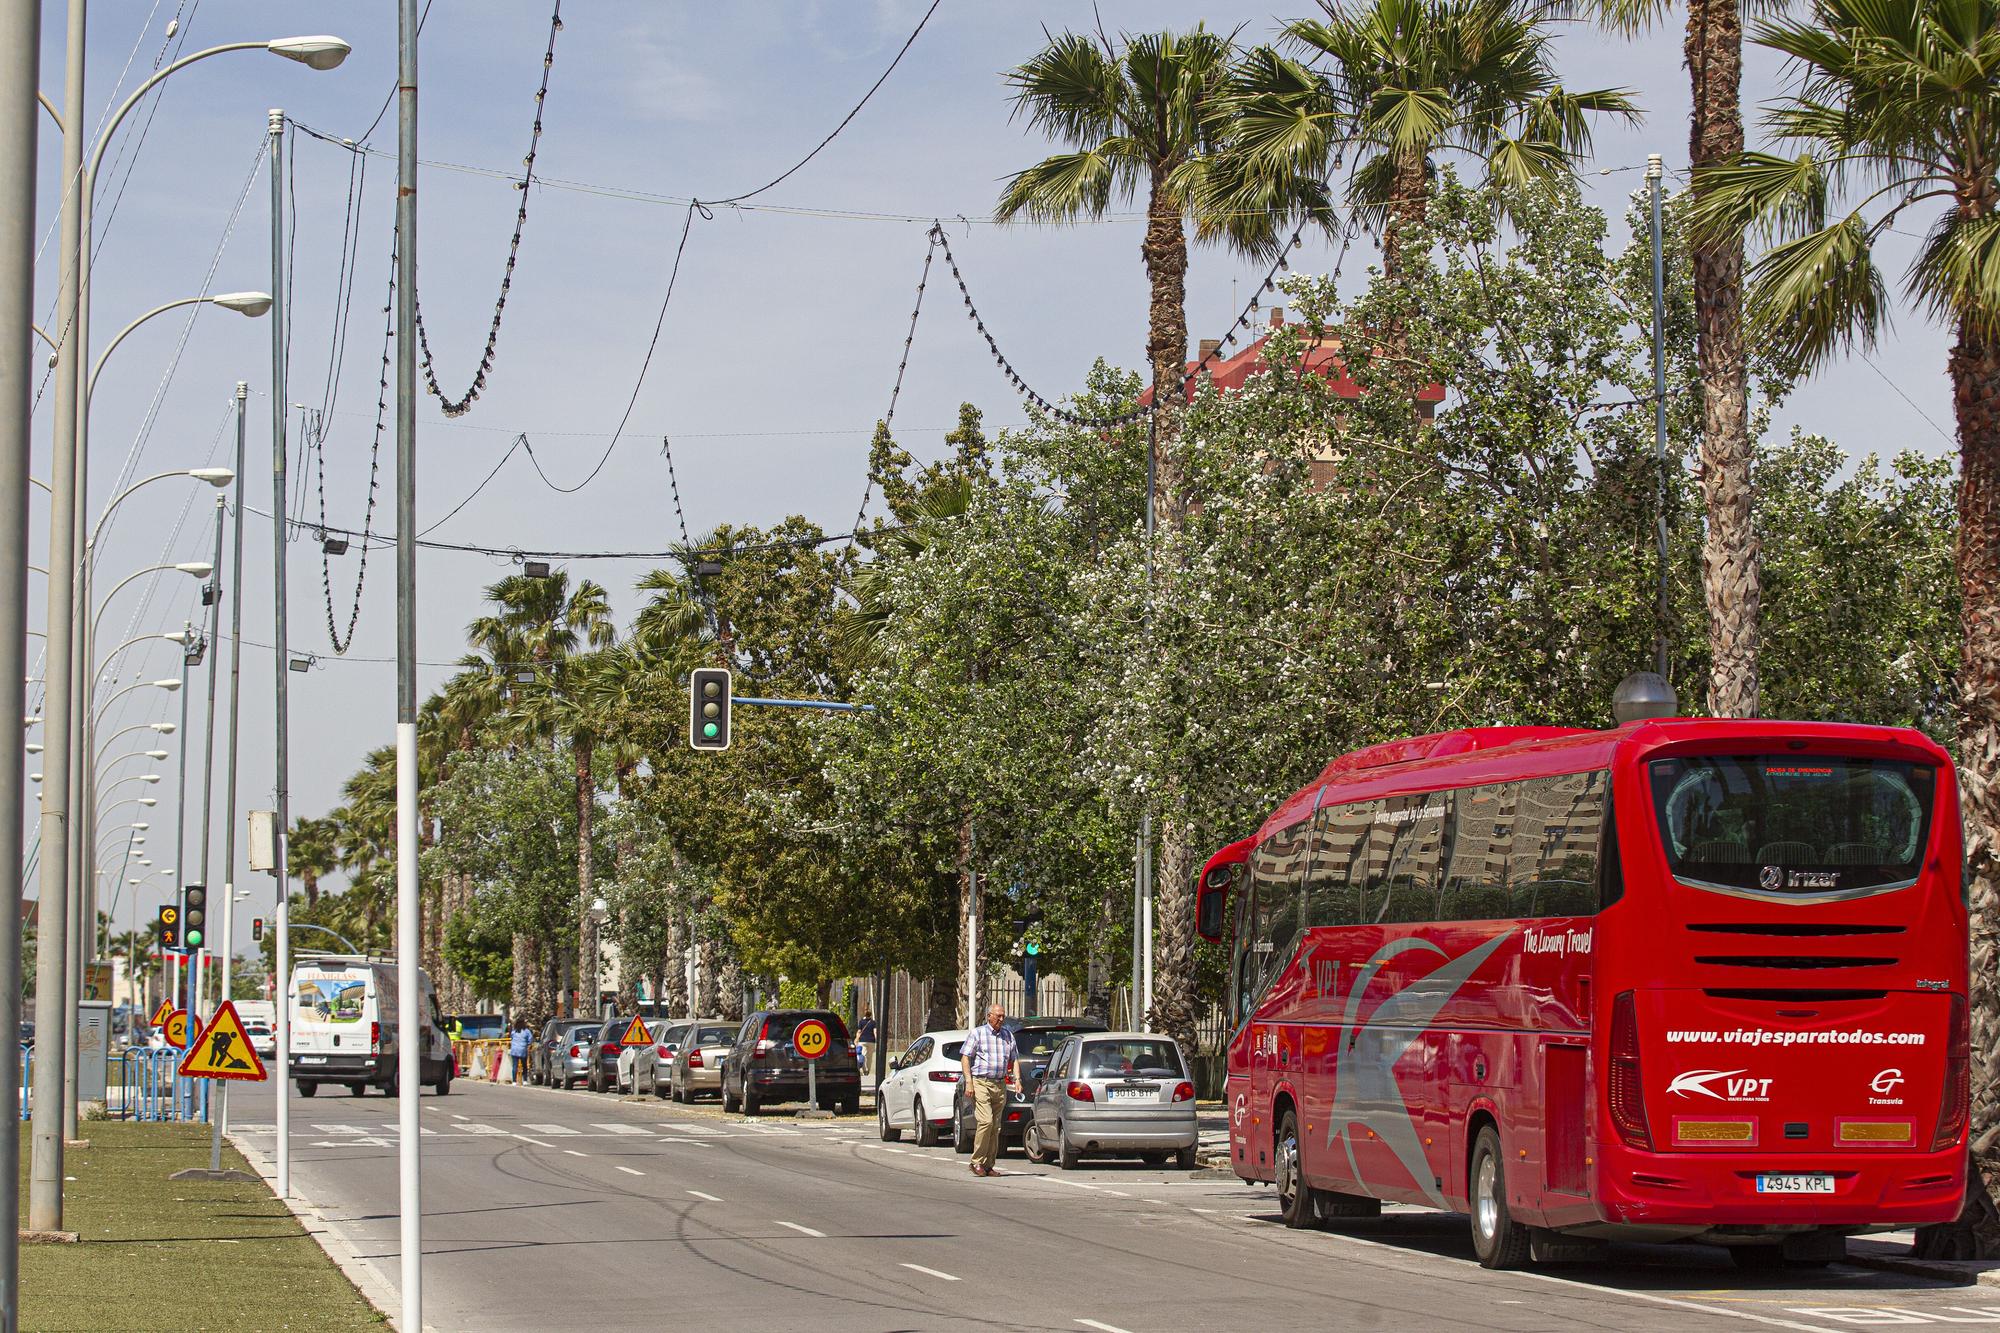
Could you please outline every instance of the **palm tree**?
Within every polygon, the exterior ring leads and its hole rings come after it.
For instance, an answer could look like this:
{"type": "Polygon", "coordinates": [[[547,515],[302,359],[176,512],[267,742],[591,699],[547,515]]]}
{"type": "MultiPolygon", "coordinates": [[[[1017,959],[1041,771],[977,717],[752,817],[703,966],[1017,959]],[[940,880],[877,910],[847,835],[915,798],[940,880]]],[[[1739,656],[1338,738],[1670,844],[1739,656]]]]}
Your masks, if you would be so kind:
{"type": "MultiPolygon", "coordinates": [[[[1755,450],[1749,434],[1748,379],[1744,337],[1743,275],[1745,252],[1742,230],[1709,229],[1691,249],[1697,328],[1697,360],[1703,407],[1700,475],[1707,521],[1703,546],[1703,581],[1710,651],[1709,714],[1728,717],[1755,717],[1759,708],[1758,654],[1761,631],[1761,554],[1753,522],[1754,493],[1751,472],[1755,450]]],[[[1712,187],[1712,168],[1735,161],[1745,148],[1740,89],[1743,58],[1743,14],[1747,9],[1783,9],[1784,0],[1686,0],[1684,56],[1691,83],[1690,160],[1698,206],[1712,187]]],[[[1556,0],[1551,10],[1593,12],[1611,27],[1631,34],[1648,27],[1670,9],[1669,0],[1556,0]]]]}
{"type": "Polygon", "coordinates": [[[1331,214],[1322,177],[1305,172],[1276,172],[1262,179],[1254,195],[1229,193],[1207,182],[1216,146],[1216,113],[1226,92],[1237,51],[1232,38],[1198,26],[1188,33],[1121,34],[1119,41],[1067,32],[1051,37],[1043,50],[1005,76],[1014,89],[1015,112],[1050,139],[1069,147],[1011,176],[995,211],[998,218],[1064,223],[1104,215],[1115,199],[1125,203],[1144,193],[1148,221],[1140,251],[1150,285],[1147,356],[1159,411],[1154,449],[1162,513],[1174,524],[1186,502],[1174,450],[1188,341],[1185,307],[1189,222],[1201,241],[1220,241],[1243,253],[1274,254],[1292,225],[1305,218],[1328,226],[1331,214]]]}
{"type": "MultiPolygon", "coordinates": [[[[1959,738],[1972,938],[1990,941],[2000,929],[2000,98],[2000,0],[1820,0],[1812,23],[1769,22],[1758,25],[1757,42],[1790,57],[1800,84],[1765,114],[1771,133],[1801,149],[1794,158],[1751,152],[1696,177],[1705,202],[1697,223],[1722,236],[1762,223],[1776,242],[1754,265],[1747,309],[1754,328],[1787,348],[1808,368],[1824,365],[1843,349],[1871,346],[1888,320],[1888,291],[1872,247],[1897,222],[1927,221],[1927,236],[1903,275],[1904,288],[1933,317],[1950,323],[1956,337],[1948,359],[1961,457],[1957,563],[1962,602],[1959,738]]],[[[2000,1160],[1989,1146],[2000,1131],[2000,1084],[1990,1060],[1975,1059],[1971,1131],[1976,1171],[1968,1205],[1982,1204],[1981,1252],[2000,1253],[2000,1223],[1988,1199],[2000,1196],[2000,1160]]],[[[2000,1045],[2000,974],[1976,952],[1970,983],[1973,1050],[1988,1053],[2000,1045]]]]}
{"type": "Polygon", "coordinates": [[[1361,5],[1322,0],[1323,17],[1287,23],[1284,41],[1307,57],[1303,64],[1267,47],[1252,50],[1240,65],[1220,109],[1225,168],[1211,177],[1235,193],[1255,193],[1242,184],[1301,174],[1333,175],[1355,153],[1348,194],[1351,209],[1383,238],[1383,274],[1394,283],[1403,272],[1404,229],[1424,219],[1433,162],[1447,154],[1473,159],[1493,179],[1525,187],[1567,176],[1589,145],[1591,120],[1603,114],[1635,119],[1638,110],[1625,89],[1569,92],[1558,78],[1549,32],[1539,17],[1510,0],[1375,0],[1361,5]]]}
{"type": "Polygon", "coordinates": [[[338,841],[340,829],[333,819],[300,817],[296,820],[287,844],[286,864],[289,874],[302,880],[308,906],[316,904],[320,895],[319,880],[339,867],[338,841]]]}

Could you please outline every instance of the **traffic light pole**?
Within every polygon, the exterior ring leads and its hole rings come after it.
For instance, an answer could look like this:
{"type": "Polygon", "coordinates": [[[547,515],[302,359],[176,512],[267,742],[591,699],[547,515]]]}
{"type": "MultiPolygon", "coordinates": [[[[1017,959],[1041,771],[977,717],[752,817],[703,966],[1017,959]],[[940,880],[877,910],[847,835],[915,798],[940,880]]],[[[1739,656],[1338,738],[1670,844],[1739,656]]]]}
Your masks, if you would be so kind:
{"type": "MultiPolygon", "coordinates": [[[[246,425],[248,384],[239,380],[235,393],[236,408],[235,515],[232,534],[232,581],[224,588],[224,596],[230,597],[230,642],[231,663],[228,708],[230,738],[225,780],[223,853],[221,875],[224,905],[222,936],[221,990],[226,998],[231,990],[234,910],[235,822],[237,803],[237,765],[239,746],[242,596],[230,593],[242,587],[244,488],[246,481],[246,425]]],[[[224,1091],[218,1103],[212,1158],[216,1159],[221,1135],[227,1131],[227,1095],[224,1091]]],[[[286,1071],[280,1069],[273,1076],[283,1083],[286,1071]]]]}

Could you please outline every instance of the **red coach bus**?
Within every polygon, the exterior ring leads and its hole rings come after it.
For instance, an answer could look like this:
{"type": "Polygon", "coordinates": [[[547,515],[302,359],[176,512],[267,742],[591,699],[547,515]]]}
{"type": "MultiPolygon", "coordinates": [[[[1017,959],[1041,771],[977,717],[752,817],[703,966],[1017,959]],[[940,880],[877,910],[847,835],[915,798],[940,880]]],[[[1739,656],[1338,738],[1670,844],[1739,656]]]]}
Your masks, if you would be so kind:
{"type": "Polygon", "coordinates": [[[1200,933],[1232,944],[1226,1089],[1233,1170],[1244,1180],[1274,1183],[1288,1225],[1377,1214],[1383,1200],[1468,1212],[1480,1262],[1495,1268],[1587,1255],[1608,1239],[1693,1240],[1724,1244],[1745,1268],[1831,1260],[1853,1232],[1953,1220],[1965,1189],[1968,1088],[1967,938],[1956,783],[1947,754],[1915,730],[1833,724],[1654,718],[1599,732],[1544,727],[1471,729],[1392,742],[1338,758],[1248,837],[1213,856],[1197,884],[1200,933]]]}

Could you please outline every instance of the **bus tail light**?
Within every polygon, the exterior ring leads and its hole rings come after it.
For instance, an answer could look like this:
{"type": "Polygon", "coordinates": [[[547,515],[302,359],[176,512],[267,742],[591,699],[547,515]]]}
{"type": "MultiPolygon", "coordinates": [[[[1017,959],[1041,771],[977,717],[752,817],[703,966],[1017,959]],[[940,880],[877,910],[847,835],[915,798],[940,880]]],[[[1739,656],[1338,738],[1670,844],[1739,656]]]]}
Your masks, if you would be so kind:
{"type": "Polygon", "coordinates": [[[1066,1087],[1066,1095],[1073,1100],[1087,1102],[1094,1102],[1094,1092],[1088,1083],[1077,1081],[1069,1081],[1066,1087]]]}
{"type": "Polygon", "coordinates": [[[1953,1146],[1966,1128],[1969,1098],[1969,1018],[1966,998],[1961,995],[1952,995],[1946,1064],[1940,1109],[1931,1151],[1942,1151],[1953,1146]]]}
{"type": "Polygon", "coordinates": [[[1181,1081],[1175,1088],[1172,1095],[1172,1101],[1176,1103],[1194,1100],[1196,1095],[1194,1085],[1187,1081],[1181,1081]]]}
{"type": "Polygon", "coordinates": [[[1609,1107],[1615,1127],[1628,1146],[1651,1151],[1652,1145],[1644,1108],[1634,992],[1626,991],[1616,996],[1613,1003],[1609,1056],[1609,1107]]]}

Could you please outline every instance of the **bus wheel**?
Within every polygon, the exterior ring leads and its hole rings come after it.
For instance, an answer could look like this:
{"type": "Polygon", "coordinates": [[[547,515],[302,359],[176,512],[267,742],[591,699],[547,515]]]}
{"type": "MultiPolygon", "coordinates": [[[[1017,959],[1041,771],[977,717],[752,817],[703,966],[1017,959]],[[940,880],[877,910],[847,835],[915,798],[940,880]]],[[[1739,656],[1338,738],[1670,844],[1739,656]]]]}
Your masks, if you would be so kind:
{"type": "Polygon", "coordinates": [[[1314,1228],[1318,1222],[1315,1193],[1303,1180],[1297,1120],[1293,1112],[1287,1110],[1280,1123],[1276,1143],[1275,1176],[1281,1214],[1286,1226],[1295,1229],[1314,1228]]]}
{"type": "Polygon", "coordinates": [[[1471,1159],[1471,1221],[1474,1247],[1481,1265],[1490,1269],[1515,1269],[1523,1267],[1529,1258],[1530,1231],[1513,1219],[1508,1207],[1504,1164],[1498,1132],[1489,1125],[1480,1130],[1471,1159]]]}

